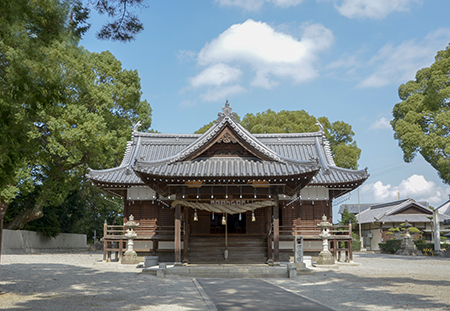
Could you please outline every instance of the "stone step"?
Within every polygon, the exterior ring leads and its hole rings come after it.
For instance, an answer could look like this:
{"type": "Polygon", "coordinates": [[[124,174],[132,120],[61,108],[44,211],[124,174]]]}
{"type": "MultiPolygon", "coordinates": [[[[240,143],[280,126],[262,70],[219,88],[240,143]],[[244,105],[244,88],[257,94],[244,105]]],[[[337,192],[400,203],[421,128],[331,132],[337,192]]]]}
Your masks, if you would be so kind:
{"type": "MultiPolygon", "coordinates": [[[[193,277],[199,277],[230,278],[287,278],[287,269],[285,266],[273,267],[265,265],[212,265],[190,265],[179,267],[168,267],[166,270],[166,275],[173,275],[193,277]]],[[[150,273],[156,275],[156,269],[144,269],[142,273],[150,273]]]]}
{"type": "MultiPolygon", "coordinates": [[[[190,277],[217,278],[287,278],[288,276],[287,264],[283,264],[279,266],[269,266],[265,264],[204,264],[200,265],[194,264],[190,264],[185,266],[176,266],[170,265],[162,272],[166,275],[174,275],[190,277]]],[[[309,269],[299,267],[301,268],[296,268],[298,275],[314,275],[314,272],[309,269]]],[[[158,267],[153,267],[151,268],[144,268],[142,273],[147,273],[157,275],[158,267]]]]}

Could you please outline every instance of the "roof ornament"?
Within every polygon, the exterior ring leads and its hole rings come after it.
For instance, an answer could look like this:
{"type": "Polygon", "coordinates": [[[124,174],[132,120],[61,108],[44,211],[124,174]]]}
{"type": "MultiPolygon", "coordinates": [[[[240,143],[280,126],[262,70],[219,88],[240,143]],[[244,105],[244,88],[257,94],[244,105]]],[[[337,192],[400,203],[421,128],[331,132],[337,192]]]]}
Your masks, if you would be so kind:
{"type": "Polygon", "coordinates": [[[237,115],[235,112],[231,112],[232,110],[228,102],[228,100],[227,99],[225,105],[222,109],[223,112],[219,112],[218,115],[218,121],[222,120],[223,118],[228,117],[232,119],[233,121],[237,122],[237,115]]]}
{"type": "Polygon", "coordinates": [[[137,123],[133,124],[133,132],[136,132],[139,127],[141,126],[141,122],[139,120],[137,123]]]}
{"type": "Polygon", "coordinates": [[[320,129],[320,132],[324,132],[324,128],[322,124],[317,120],[316,124],[314,125],[318,125],[320,129]]]}

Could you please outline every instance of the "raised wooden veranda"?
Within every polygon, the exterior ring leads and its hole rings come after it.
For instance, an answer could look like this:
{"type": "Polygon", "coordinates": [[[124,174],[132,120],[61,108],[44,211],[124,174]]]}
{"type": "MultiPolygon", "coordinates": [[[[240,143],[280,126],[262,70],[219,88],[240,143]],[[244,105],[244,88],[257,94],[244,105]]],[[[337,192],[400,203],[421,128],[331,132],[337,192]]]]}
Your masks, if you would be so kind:
{"type": "MultiPolygon", "coordinates": [[[[189,234],[189,225],[180,227],[179,243],[177,243],[175,226],[144,225],[138,227],[135,242],[139,241],[152,242],[152,248],[134,248],[137,253],[150,253],[154,255],[165,252],[174,252],[176,259],[178,253],[181,258],[181,248],[179,244],[183,243],[183,262],[201,263],[216,262],[228,263],[236,261],[236,258],[229,257],[229,261],[224,260],[222,250],[226,248],[224,242],[225,237],[223,233],[209,235],[189,234]],[[159,248],[159,241],[174,242],[174,249],[159,248]],[[202,248],[202,261],[193,255],[196,247],[202,248]],[[208,260],[208,254],[205,250],[217,253],[208,260]]],[[[255,234],[234,234],[228,235],[227,248],[240,247],[243,251],[239,251],[240,262],[249,263],[253,262],[258,263],[267,262],[275,257],[275,252],[288,253],[294,253],[293,241],[295,236],[302,236],[304,241],[323,241],[319,236],[321,230],[316,226],[279,226],[278,241],[292,241],[292,248],[277,248],[275,243],[276,239],[272,225],[267,235],[255,234]],[[251,249],[256,247],[254,241],[263,241],[265,245],[263,246],[264,252],[252,252],[251,249]]],[[[115,252],[115,260],[121,262],[123,254],[126,250],[126,245],[128,240],[125,236],[125,229],[123,225],[109,225],[105,223],[103,237],[103,261],[112,261],[111,255],[115,252]]],[[[353,261],[352,247],[351,226],[334,225],[330,230],[329,247],[336,260],[340,260],[343,252],[346,261],[353,261]]],[[[321,247],[315,247],[311,248],[305,247],[303,252],[312,252],[317,253],[321,251],[321,247]]]]}

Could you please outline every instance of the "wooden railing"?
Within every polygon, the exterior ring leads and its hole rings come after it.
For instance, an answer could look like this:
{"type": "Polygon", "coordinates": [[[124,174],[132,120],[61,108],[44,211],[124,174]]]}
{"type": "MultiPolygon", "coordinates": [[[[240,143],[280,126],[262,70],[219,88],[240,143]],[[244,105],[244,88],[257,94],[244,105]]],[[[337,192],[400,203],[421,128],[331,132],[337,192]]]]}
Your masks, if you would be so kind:
{"type": "MultiPolygon", "coordinates": [[[[342,253],[344,253],[346,261],[353,261],[352,246],[352,238],[351,234],[352,230],[352,225],[334,225],[329,228],[330,238],[329,236],[330,249],[337,260],[341,260],[342,253]]],[[[322,240],[319,236],[321,231],[320,227],[311,225],[304,225],[300,226],[279,226],[280,240],[293,240],[295,236],[303,236],[304,241],[313,240],[322,240]]],[[[320,251],[320,249],[314,249],[310,251],[320,251]]],[[[285,250],[287,251],[294,251],[293,250],[285,250]]],[[[273,232],[273,228],[272,230],[269,232],[273,232]]]]}
{"type": "MultiPolygon", "coordinates": [[[[121,261],[123,253],[126,249],[127,237],[125,236],[126,230],[123,225],[109,225],[105,223],[104,228],[103,236],[102,240],[104,244],[103,251],[103,261],[111,261],[111,254],[115,253],[116,260],[121,261]]],[[[156,253],[159,241],[174,241],[174,226],[165,226],[149,225],[147,226],[139,226],[136,230],[137,236],[133,241],[152,241],[153,247],[152,251],[156,253]]],[[[184,228],[182,225],[181,232],[181,236],[184,237],[184,228]]],[[[140,250],[143,251],[150,251],[150,249],[146,250],[140,250]]]]}
{"type": "MultiPolygon", "coordinates": [[[[302,225],[298,226],[279,226],[280,237],[287,237],[299,235],[303,236],[305,238],[312,238],[310,239],[318,238],[321,231],[320,227],[311,225],[302,225]]],[[[351,233],[351,226],[335,225],[330,227],[329,231],[330,235],[335,236],[351,236],[350,231],[351,233]]]]}

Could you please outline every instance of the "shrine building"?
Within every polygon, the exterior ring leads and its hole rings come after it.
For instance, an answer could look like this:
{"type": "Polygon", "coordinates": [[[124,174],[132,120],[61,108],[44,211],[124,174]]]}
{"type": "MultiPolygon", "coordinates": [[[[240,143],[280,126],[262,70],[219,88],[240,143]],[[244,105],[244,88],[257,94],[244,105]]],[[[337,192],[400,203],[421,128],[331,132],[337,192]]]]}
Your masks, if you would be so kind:
{"type": "Polygon", "coordinates": [[[317,237],[317,225],[325,214],[332,223],[332,200],[344,195],[360,186],[369,176],[366,170],[354,170],[337,167],[333,160],[330,147],[321,125],[318,132],[302,133],[251,134],[237,121],[236,116],[227,102],[212,127],[203,134],[168,134],[139,132],[135,126],[121,163],[118,167],[102,170],[89,170],[88,177],[94,185],[124,200],[124,224],[132,214],[135,221],[141,224],[137,228],[136,249],[169,259],[177,264],[184,262],[196,263],[219,262],[277,263],[292,251],[291,240],[294,235],[305,236],[305,248],[320,248],[321,241],[317,237]]]}

